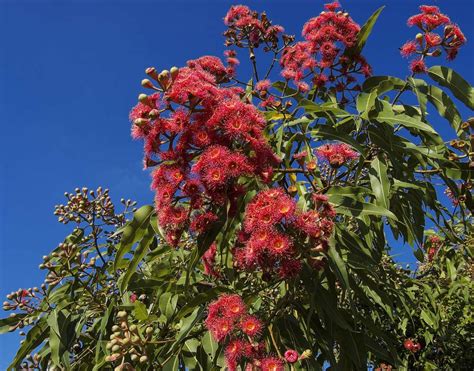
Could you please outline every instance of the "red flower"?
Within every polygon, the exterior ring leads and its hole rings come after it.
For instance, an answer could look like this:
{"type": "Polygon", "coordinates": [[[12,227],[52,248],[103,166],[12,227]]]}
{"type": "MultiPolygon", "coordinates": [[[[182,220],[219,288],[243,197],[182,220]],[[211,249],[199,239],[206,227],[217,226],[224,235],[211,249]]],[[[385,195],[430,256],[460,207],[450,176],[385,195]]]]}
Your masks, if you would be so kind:
{"type": "Polygon", "coordinates": [[[320,147],[315,151],[318,156],[323,159],[327,160],[332,167],[337,168],[343,165],[349,161],[358,158],[359,154],[351,149],[351,147],[343,143],[337,144],[327,144],[320,147]]]}
{"type": "Polygon", "coordinates": [[[288,349],[284,354],[285,360],[289,363],[294,363],[298,360],[299,356],[297,351],[290,349],[288,349]]]}
{"type": "Polygon", "coordinates": [[[424,61],[421,59],[416,59],[412,61],[410,65],[410,70],[415,74],[421,73],[425,73],[427,70],[427,68],[424,61]]]}
{"type": "Polygon", "coordinates": [[[410,351],[412,351],[414,346],[414,344],[412,340],[410,339],[406,339],[403,344],[405,349],[406,349],[410,351]]]}
{"type": "Polygon", "coordinates": [[[134,293],[133,292],[130,296],[130,302],[134,303],[137,299],[139,297],[134,293]]]}
{"type": "Polygon", "coordinates": [[[242,331],[247,335],[251,337],[258,335],[261,332],[262,326],[261,322],[254,316],[247,316],[242,319],[242,320],[240,324],[242,331]]]}
{"type": "Polygon", "coordinates": [[[268,358],[263,358],[261,361],[261,365],[262,371],[284,371],[284,366],[283,362],[279,359],[275,357],[266,357],[268,358]]]}
{"type": "Polygon", "coordinates": [[[407,57],[411,55],[417,51],[417,43],[413,41],[409,41],[403,45],[400,50],[400,52],[403,57],[407,57]]]}

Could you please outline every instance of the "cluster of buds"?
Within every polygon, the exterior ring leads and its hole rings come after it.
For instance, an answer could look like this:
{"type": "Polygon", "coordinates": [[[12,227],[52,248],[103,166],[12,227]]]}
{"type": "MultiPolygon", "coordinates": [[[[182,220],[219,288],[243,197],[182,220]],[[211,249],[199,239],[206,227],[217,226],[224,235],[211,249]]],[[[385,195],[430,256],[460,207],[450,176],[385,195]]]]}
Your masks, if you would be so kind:
{"type": "Polygon", "coordinates": [[[411,40],[404,44],[400,49],[402,56],[407,57],[413,55],[419,56],[411,62],[410,67],[413,74],[426,72],[425,57],[438,57],[442,54],[442,50],[446,53],[448,60],[453,60],[456,56],[460,47],[465,44],[467,40],[458,26],[452,23],[448,17],[440,12],[438,7],[422,5],[420,7],[421,13],[413,16],[408,19],[408,26],[416,26],[422,31],[416,35],[415,40],[411,40]],[[434,32],[436,28],[444,26],[442,34],[434,32]]]}
{"type": "Polygon", "coordinates": [[[56,205],[54,214],[58,216],[59,223],[67,224],[70,222],[74,222],[78,224],[83,222],[92,223],[96,220],[100,220],[107,225],[112,225],[117,227],[121,225],[125,222],[125,213],[135,211],[136,202],[122,199],[121,201],[125,206],[124,212],[120,214],[115,214],[115,209],[110,197],[108,189],[103,189],[100,187],[93,191],[85,187],[82,188],[76,188],[74,193],[67,192],[63,195],[67,198],[67,204],[56,205]]]}
{"type": "MultiPolygon", "coordinates": [[[[16,291],[12,292],[6,296],[7,301],[3,302],[3,310],[7,311],[16,310],[20,310],[29,313],[33,312],[37,307],[41,298],[39,295],[40,289],[36,287],[32,288],[26,289],[19,289],[16,291]]],[[[16,324],[19,328],[23,327],[23,324],[16,324]]],[[[13,331],[16,327],[12,329],[13,331]]]]}
{"type": "Polygon", "coordinates": [[[118,325],[112,326],[112,334],[109,341],[106,345],[106,349],[111,353],[106,358],[107,363],[108,362],[124,361],[125,356],[133,362],[137,364],[143,364],[147,363],[149,359],[146,353],[146,345],[151,339],[154,331],[153,327],[149,326],[142,330],[137,325],[129,323],[128,313],[125,311],[120,311],[116,314],[118,325]]]}
{"type": "MultiPolygon", "coordinates": [[[[24,371],[41,370],[40,364],[39,364],[41,357],[38,353],[34,353],[32,356],[32,354],[28,354],[24,359],[24,360],[20,366],[19,371],[24,371]]],[[[51,367],[50,370],[54,370],[51,367]]]]}

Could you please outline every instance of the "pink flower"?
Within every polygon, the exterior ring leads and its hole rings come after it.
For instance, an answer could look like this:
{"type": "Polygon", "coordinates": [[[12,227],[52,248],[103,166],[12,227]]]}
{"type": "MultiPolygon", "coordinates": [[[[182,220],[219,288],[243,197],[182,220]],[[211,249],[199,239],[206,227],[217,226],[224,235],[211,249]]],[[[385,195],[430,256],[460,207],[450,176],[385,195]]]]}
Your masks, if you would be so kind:
{"type": "Polygon", "coordinates": [[[279,359],[275,357],[266,357],[261,360],[261,367],[262,371],[284,371],[284,366],[283,362],[279,359]]]}
{"type": "Polygon", "coordinates": [[[130,296],[130,302],[134,303],[137,299],[139,297],[134,293],[133,292],[130,296]]]}
{"type": "Polygon", "coordinates": [[[270,80],[266,79],[267,80],[262,80],[258,81],[255,87],[255,90],[260,91],[266,91],[271,87],[271,83],[270,80]]]}
{"type": "Polygon", "coordinates": [[[242,319],[242,320],[240,324],[242,331],[247,335],[251,337],[253,337],[261,333],[262,326],[261,322],[254,316],[247,316],[242,319]]]}
{"type": "Polygon", "coordinates": [[[409,41],[403,45],[400,50],[400,52],[403,57],[407,57],[411,55],[417,51],[417,43],[413,41],[409,41]]]}
{"type": "Polygon", "coordinates": [[[421,59],[414,59],[410,64],[410,69],[412,73],[416,74],[421,73],[425,73],[427,70],[427,68],[424,61],[421,59]]]}
{"type": "Polygon", "coordinates": [[[297,351],[290,349],[288,349],[284,354],[285,360],[289,363],[294,363],[298,360],[299,356],[297,351]]]}
{"type": "Polygon", "coordinates": [[[358,158],[359,154],[350,148],[351,147],[344,143],[340,143],[336,144],[327,144],[320,147],[315,150],[316,154],[321,158],[327,160],[332,167],[337,168],[345,164],[349,161],[358,158]]]}

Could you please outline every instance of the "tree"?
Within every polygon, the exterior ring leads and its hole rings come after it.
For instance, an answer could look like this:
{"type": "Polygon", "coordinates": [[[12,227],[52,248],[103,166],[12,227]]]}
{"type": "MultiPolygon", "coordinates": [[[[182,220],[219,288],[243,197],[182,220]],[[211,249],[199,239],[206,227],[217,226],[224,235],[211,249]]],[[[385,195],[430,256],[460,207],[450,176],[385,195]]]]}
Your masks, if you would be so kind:
{"type": "Polygon", "coordinates": [[[145,167],[152,168],[152,187],[156,192],[155,203],[135,210],[133,201],[123,201],[125,210],[117,215],[107,190],[76,189],[56,211],[60,222],[76,225],[71,234],[39,266],[49,272],[42,287],[11,292],[3,307],[13,313],[0,322],[2,331],[28,330],[11,367],[69,369],[238,369],[255,370],[320,369],[330,364],[333,369],[365,369],[369,363],[379,368],[468,368],[473,362],[471,336],[473,211],[472,188],[474,118],[463,121],[452,97],[473,110],[474,88],[452,69],[437,65],[428,68],[426,62],[443,54],[453,60],[466,40],[460,29],[435,7],[425,6],[407,22],[421,31],[400,49],[403,56],[416,56],[410,65],[411,77],[374,76],[361,52],[383,8],[378,9],[361,28],[337,3],[330,3],[320,15],[309,20],[303,27],[303,42],[285,34],[281,26],[273,25],[265,13],[257,13],[244,6],[233,6],[225,16],[226,65],[217,57],[205,56],[161,72],[148,67],[142,86],[153,93],[140,95],[130,114],[133,137],[144,141],[145,167]],[[421,263],[417,272],[401,268],[391,256],[390,236],[412,247],[421,263]],[[437,111],[452,127],[457,138],[441,138],[429,120],[428,111],[437,111]],[[237,53],[247,53],[253,76],[249,81],[239,79],[237,53]],[[445,187],[454,205],[444,205],[438,194],[445,187]]]}

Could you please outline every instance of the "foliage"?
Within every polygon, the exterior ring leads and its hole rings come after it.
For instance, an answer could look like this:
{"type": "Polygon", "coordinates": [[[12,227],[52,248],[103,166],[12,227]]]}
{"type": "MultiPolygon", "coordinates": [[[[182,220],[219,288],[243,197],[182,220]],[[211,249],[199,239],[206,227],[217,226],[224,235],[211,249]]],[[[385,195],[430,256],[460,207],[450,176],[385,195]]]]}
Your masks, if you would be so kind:
{"type": "MultiPolygon", "coordinates": [[[[473,225],[472,175],[474,118],[464,121],[454,102],[458,100],[472,110],[474,88],[450,67],[438,66],[416,70],[405,80],[390,76],[370,76],[370,65],[360,54],[382,9],[377,10],[361,28],[334,3],[303,27],[304,41],[297,42],[267,18],[242,6],[232,7],[226,17],[227,67],[218,58],[206,56],[160,73],[149,67],[142,85],[154,94],[141,94],[131,113],[133,137],[145,140],[145,166],[154,169],[152,186],[156,193],[155,204],[134,209],[135,203],[123,200],[125,210],[117,215],[107,190],[78,189],[55,209],[61,223],[76,225],[72,232],[39,266],[49,272],[42,287],[12,292],[3,307],[13,314],[0,321],[1,332],[20,330],[25,337],[10,368],[15,369],[161,369],[166,370],[240,368],[248,370],[321,369],[330,363],[332,369],[364,369],[369,364],[380,367],[464,369],[473,363],[471,336],[473,225]],[[400,244],[411,247],[420,264],[416,271],[401,268],[390,254],[400,244]],[[247,50],[254,77],[246,84],[237,78],[237,49],[247,50]],[[433,125],[440,115],[451,126],[456,138],[442,138],[433,125]],[[274,72],[280,60],[284,81],[268,81],[280,77],[274,72]],[[442,201],[444,188],[453,204],[442,201]]],[[[422,8],[421,37],[417,36],[423,63],[440,53],[426,39],[434,28],[423,27],[439,10],[422,8]]],[[[460,46],[448,18],[441,43],[451,58],[460,46]]]]}

